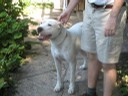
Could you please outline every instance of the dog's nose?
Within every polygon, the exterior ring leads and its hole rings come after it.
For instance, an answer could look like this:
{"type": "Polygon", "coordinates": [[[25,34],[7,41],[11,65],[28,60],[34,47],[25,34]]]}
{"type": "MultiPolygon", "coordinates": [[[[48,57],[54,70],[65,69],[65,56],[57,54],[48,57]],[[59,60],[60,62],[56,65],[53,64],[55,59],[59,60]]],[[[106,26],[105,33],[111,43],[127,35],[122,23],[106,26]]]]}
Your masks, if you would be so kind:
{"type": "Polygon", "coordinates": [[[38,27],[37,30],[38,34],[39,33],[44,30],[43,29],[42,27],[38,27]]]}

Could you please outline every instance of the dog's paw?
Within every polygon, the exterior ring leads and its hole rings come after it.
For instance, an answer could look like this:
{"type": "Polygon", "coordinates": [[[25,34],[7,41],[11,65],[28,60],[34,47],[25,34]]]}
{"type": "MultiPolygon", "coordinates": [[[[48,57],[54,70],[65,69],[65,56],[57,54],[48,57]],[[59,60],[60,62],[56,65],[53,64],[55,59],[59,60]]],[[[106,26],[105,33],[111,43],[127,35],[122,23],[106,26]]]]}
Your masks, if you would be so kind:
{"type": "Polygon", "coordinates": [[[55,92],[58,92],[62,90],[63,89],[63,85],[61,84],[59,84],[57,83],[54,89],[55,92]]]}
{"type": "Polygon", "coordinates": [[[68,94],[73,94],[75,91],[75,84],[71,84],[69,85],[68,94]]]}
{"type": "Polygon", "coordinates": [[[87,69],[86,65],[84,64],[79,67],[79,68],[83,70],[87,69]]]}

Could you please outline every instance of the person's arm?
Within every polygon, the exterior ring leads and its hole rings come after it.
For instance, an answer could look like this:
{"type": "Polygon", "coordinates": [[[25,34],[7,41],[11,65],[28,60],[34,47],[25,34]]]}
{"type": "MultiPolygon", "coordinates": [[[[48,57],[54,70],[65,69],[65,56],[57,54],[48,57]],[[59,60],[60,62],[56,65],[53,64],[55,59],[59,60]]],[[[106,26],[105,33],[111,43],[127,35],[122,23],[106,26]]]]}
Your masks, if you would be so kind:
{"type": "Polygon", "coordinates": [[[60,15],[58,19],[60,21],[64,24],[65,22],[66,24],[69,19],[71,14],[71,13],[76,6],[79,2],[81,0],[70,0],[68,7],[67,6],[66,10],[63,10],[65,11],[61,14],[60,15]]]}
{"type": "Polygon", "coordinates": [[[117,22],[116,22],[119,14],[122,6],[124,2],[124,0],[115,0],[114,3],[112,10],[110,13],[110,15],[106,24],[105,29],[105,36],[110,36],[115,35],[116,27],[117,23],[116,25],[117,22]]]}
{"type": "Polygon", "coordinates": [[[117,17],[121,9],[123,4],[124,4],[124,0],[115,0],[112,10],[110,14],[110,16],[112,16],[117,17]]]}
{"type": "Polygon", "coordinates": [[[79,2],[81,0],[70,0],[69,4],[66,10],[69,12],[72,12],[73,10],[79,2]]]}

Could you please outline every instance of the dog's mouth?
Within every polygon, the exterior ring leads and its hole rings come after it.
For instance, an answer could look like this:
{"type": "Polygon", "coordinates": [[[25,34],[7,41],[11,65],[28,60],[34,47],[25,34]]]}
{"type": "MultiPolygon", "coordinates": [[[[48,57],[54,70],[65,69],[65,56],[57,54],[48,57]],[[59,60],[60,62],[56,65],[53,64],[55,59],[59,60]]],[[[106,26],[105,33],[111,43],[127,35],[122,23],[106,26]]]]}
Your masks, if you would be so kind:
{"type": "Polygon", "coordinates": [[[39,33],[38,39],[41,41],[48,40],[51,36],[51,34],[47,35],[40,35],[39,33]]]}

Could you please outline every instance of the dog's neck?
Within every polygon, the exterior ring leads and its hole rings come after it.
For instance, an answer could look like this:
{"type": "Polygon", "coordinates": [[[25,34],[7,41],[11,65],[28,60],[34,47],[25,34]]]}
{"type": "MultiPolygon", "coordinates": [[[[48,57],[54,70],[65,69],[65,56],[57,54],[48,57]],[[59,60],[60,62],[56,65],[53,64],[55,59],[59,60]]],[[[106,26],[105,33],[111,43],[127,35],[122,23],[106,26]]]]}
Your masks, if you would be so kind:
{"type": "Polygon", "coordinates": [[[53,44],[58,45],[62,43],[65,39],[67,35],[67,31],[62,25],[59,33],[56,37],[51,39],[51,43],[55,43],[53,44]]]}

